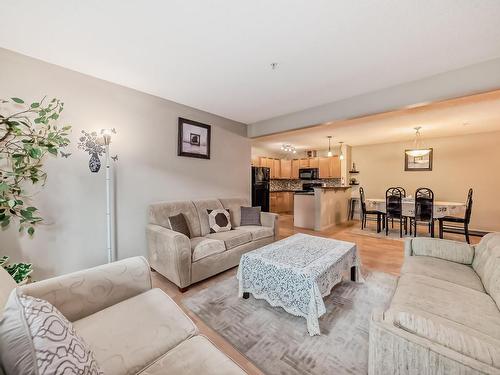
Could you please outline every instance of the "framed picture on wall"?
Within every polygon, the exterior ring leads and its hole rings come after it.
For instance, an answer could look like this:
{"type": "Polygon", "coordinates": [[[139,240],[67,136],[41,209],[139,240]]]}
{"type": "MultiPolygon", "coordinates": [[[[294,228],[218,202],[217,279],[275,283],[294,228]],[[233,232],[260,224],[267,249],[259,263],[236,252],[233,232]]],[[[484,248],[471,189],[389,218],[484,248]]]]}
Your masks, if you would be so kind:
{"type": "Polygon", "coordinates": [[[432,171],[433,155],[433,149],[429,148],[428,153],[422,156],[410,156],[407,152],[412,150],[405,150],[405,171],[432,171]]]}
{"type": "Polygon", "coordinates": [[[179,117],[178,122],[178,156],[192,157],[197,158],[210,159],[211,126],[206,124],[179,117]]]}

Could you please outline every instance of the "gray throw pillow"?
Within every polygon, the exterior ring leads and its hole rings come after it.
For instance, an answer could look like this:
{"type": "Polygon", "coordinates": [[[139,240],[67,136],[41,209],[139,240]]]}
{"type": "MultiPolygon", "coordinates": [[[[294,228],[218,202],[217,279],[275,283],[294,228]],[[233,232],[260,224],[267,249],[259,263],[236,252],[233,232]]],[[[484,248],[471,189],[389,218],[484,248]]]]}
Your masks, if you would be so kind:
{"type": "Polygon", "coordinates": [[[261,211],[261,207],[247,207],[241,206],[241,221],[240,226],[261,226],[261,221],[260,217],[261,211]]]}
{"type": "Polygon", "coordinates": [[[179,213],[179,214],[174,216],[170,216],[169,219],[170,226],[172,230],[183,234],[187,236],[189,238],[191,238],[191,235],[190,230],[185,217],[183,213],[179,213]]]}

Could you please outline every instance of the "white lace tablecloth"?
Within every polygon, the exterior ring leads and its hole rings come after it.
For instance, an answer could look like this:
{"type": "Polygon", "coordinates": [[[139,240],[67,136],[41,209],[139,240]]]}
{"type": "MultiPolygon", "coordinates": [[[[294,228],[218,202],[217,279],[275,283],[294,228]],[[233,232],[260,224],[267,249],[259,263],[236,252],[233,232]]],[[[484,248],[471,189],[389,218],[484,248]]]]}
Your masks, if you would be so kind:
{"type": "MultiPolygon", "coordinates": [[[[447,216],[452,216],[463,217],[465,214],[465,210],[466,206],[465,203],[454,202],[438,201],[434,201],[434,210],[433,215],[434,219],[441,218],[447,216]]],[[[368,198],[365,200],[368,210],[375,210],[380,211],[384,213],[386,212],[386,203],[385,199],[381,198],[368,198]]],[[[402,206],[403,216],[413,217],[415,209],[415,202],[414,198],[402,198],[402,206]]]]}
{"type": "Polygon", "coordinates": [[[303,234],[296,234],[285,239],[244,254],[241,258],[237,274],[239,282],[239,296],[242,297],[244,292],[250,292],[255,298],[264,299],[273,306],[279,306],[289,313],[306,318],[308,331],[311,336],[320,334],[319,323],[318,319],[326,312],[323,297],[329,294],[334,286],[342,280],[343,275],[353,267],[356,267],[356,281],[363,282],[360,268],[361,264],[357,251],[356,244],[303,234]]]}

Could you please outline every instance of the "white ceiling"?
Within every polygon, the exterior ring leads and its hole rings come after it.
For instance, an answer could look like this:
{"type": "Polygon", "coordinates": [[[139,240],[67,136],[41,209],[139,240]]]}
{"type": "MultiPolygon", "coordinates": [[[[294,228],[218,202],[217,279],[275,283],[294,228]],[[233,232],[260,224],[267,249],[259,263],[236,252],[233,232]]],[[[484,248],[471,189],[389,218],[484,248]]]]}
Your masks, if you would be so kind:
{"type": "Polygon", "coordinates": [[[409,109],[405,109],[361,118],[336,122],[299,130],[257,138],[251,144],[260,151],[264,151],[273,154],[280,153],[281,144],[290,144],[296,147],[298,151],[312,150],[323,150],[328,148],[328,135],[332,135],[332,145],[338,146],[338,142],[342,141],[352,146],[407,141],[409,146],[413,140],[415,132],[414,127],[419,126],[423,127],[420,131],[424,140],[434,138],[495,131],[500,131],[500,90],[493,92],[441,102],[409,109]]]}
{"type": "Polygon", "coordinates": [[[0,46],[68,68],[246,123],[250,123],[425,77],[495,58],[500,57],[500,0],[441,0],[437,1],[401,0],[354,1],[350,0],[259,0],[247,1],[221,0],[169,0],[134,1],[130,0],[93,0],[79,1],[57,0],[32,1],[24,0],[1,0],[0,46]],[[279,68],[273,72],[270,68],[270,62],[279,62],[279,68]]]}

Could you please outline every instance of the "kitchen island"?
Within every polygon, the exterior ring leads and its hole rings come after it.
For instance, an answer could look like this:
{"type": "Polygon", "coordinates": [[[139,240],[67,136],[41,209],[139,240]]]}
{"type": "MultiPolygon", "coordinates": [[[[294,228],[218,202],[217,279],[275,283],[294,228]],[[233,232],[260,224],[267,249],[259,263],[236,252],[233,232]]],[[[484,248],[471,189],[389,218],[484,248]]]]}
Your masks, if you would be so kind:
{"type": "Polygon", "coordinates": [[[348,221],[348,206],[350,195],[350,186],[335,186],[333,187],[314,187],[314,192],[295,193],[294,198],[294,226],[319,231],[325,230],[342,223],[348,221]]]}

